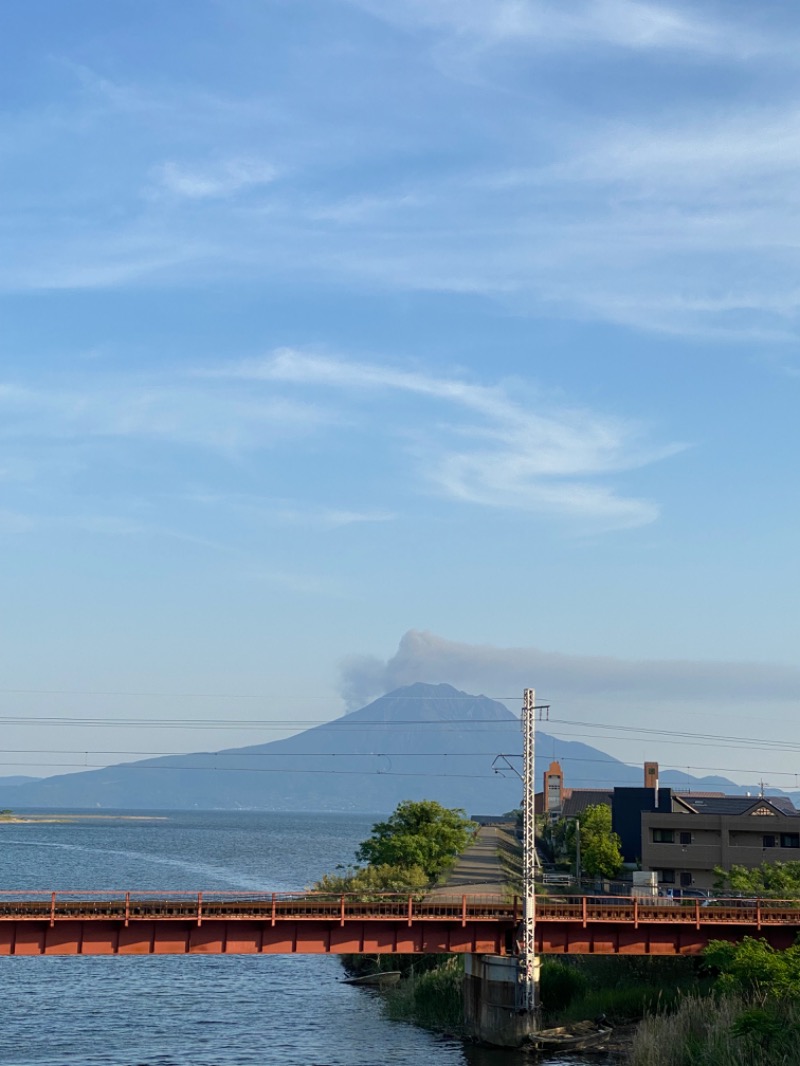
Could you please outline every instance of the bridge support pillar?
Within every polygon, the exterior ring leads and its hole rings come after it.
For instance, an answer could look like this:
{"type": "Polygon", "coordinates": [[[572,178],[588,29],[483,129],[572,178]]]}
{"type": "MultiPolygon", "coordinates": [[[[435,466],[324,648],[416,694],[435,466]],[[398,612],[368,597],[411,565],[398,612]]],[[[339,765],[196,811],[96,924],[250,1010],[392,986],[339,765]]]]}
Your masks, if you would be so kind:
{"type": "MultiPolygon", "coordinates": [[[[464,1017],[466,1030],[470,1037],[483,1043],[510,1048],[521,1046],[534,1029],[535,1015],[518,1010],[518,957],[510,956],[466,954],[464,958],[465,965],[464,988],[464,1017]]],[[[535,976],[538,984],[538,958],[535,976]]]]}

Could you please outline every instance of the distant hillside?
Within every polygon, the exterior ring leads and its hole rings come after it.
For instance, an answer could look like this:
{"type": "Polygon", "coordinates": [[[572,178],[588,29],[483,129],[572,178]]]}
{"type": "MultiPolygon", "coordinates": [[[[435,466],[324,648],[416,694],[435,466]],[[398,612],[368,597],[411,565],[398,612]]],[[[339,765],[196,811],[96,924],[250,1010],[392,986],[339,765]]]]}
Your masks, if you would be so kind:
{"type": "MultiPolygon", "coordinates": [[[[492,763],[497,755],[521,755],[520,721],[502,704],[483,696],[473,696],[448,686],[419,683],[389,693],[360,710],[283,740],[213,753],[195,753],[114,765],[104,769],[56,776],[4,788],[3,806],[62,808],[330,810],[388,813],[403,799],[429,798],[476,813],[500,813],[520,805],[522,784],[514,772],[492,773],[492,763]]],[[[540,731],[537,744],[537,783],[552,758],[560,760],[569,787],[598,787],[641,783],[643,773],[588,745],[559,739],[540,731]]],[[[738,789],[729,782],[722,785],[678,774],[663,773],[661,783],[701,789],[738,789]]]]}

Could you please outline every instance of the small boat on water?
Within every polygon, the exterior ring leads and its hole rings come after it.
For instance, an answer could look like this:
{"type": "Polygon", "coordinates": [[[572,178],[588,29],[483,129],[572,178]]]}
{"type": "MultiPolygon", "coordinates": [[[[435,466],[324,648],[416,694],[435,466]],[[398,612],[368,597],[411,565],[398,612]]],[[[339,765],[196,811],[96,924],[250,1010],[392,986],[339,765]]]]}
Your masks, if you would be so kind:
{"type": "Polygon", "coordinates": [[[579,1051],[600,1047],[613,1031],[612,1027],[589,1022],[540,1030],[531,1034],[525,1047],[528,1050],[547,1052],[566,1051],[579,1051]]]}
{"type": "Polygon", "coordinates": [[[351,977],[343,979],[343,983],[379,988],[391,986],[399,982],[401,975],[401,971],[380,971],[375,973],[351,977]]]}

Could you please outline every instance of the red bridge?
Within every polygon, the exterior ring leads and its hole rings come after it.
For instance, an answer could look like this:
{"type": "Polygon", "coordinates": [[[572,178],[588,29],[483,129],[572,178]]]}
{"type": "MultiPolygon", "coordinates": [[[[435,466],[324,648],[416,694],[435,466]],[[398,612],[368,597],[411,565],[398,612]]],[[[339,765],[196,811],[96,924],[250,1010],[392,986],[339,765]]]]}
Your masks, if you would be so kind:
{"type": "MultiPolygon", "coordinates": [[[[433,953],[514,954],[521,911],[519,902],[496,896],[386,897],[370,902],[312,894],[269,894],[110,892],[0,893],[0,955],[212,954],[433,953]]],[[[638,954],[668,956],[697,954],[714,939],[738,940],[747,935],[764,938],[776,948],[790,947],[800,931],[800,902],[764,900],[657,901],[610,897],[559,897],[537,902],[537,950],[543,954],[638,954]]]]}

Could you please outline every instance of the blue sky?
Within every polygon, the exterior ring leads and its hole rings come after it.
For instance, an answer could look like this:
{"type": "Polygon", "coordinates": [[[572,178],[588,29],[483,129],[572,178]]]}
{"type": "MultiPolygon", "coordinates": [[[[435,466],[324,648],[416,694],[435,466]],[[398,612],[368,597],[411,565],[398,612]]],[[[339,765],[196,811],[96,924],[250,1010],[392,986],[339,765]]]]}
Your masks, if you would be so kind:
{"type": "MultiPolygon", "coordinates": [[[[787,4],[556,3],[539,0],[73,0],[4,5],[1,26],[0,507],[3,688],[0,713],[32,720],[9,729],[6,774],[71,760],[70,750],[190,750],[266,739],[260,730],[202,730],[42,729],[42,715],[317,721],[406,680],[444,681],[502,697],[533,684],[561,718],[596,721],[596,743],[629,759],[697,766],[696,745],[616,737],[621,724],[791,741],[798,709],[798,242],[800,234],[800,69],[794,48],[800,16],[787,4]]],[[[705,765],[775,774],[773,784],[795,787],[795,755],[747,746],[704,753],[705,765]]]]}

